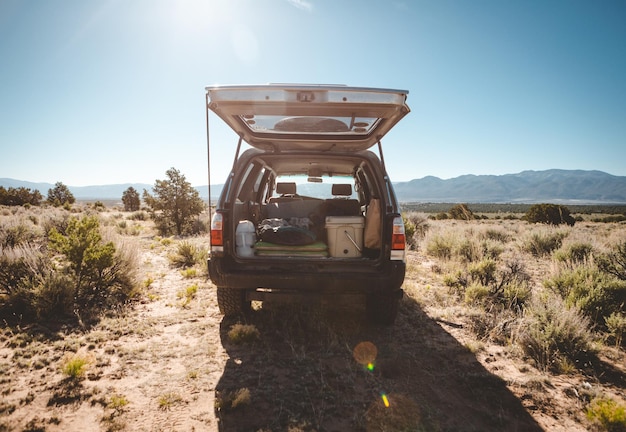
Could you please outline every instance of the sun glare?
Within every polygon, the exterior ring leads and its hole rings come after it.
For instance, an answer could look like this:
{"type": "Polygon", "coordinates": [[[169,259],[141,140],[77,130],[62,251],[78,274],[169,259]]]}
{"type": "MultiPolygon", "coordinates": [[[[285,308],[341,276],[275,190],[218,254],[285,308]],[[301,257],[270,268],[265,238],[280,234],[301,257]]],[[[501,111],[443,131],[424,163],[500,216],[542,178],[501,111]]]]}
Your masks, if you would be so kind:
{"type": "Polygon", "coordinates": [[[166,2],[168,17],[176,28],[177,32],[192,36],[198,36],[208,32],[212,32],[226,28],[227,23],[232,22],[231,17],[231,2],[224,0],[181,0],[173,2],[166,2]]]}

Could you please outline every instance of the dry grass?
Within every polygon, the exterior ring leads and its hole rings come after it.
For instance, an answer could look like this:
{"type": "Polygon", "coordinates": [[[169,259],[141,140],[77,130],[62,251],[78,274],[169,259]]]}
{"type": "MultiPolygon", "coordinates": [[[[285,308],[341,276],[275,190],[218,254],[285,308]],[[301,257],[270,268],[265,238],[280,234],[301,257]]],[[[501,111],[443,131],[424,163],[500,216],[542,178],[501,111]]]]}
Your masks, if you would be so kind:
{"type": "MultiPolygon", "coordinates": [[[[582,222],[568,228],[550,228],[507,219],[474,221],[432,220],[416,215],[415,251],[408,254],[405,293],[396,325],[388,329],[374,328],[364,321],[358,304],[341,305],[334,301],[318,307],[258,305],[246,322],[230,322],[219,315],[213,286],[206,281],[206,238],[158,238],[150,221],[116,210],[102,210],[100,215],[110,236],[122,236],[135,260],[140,301],[131,307],[108,309],[92,327],[78,328],[59,322],[17,323],[0,328],[0,430],[260,430],[269,431],[358,430],[537,430],[618,430],[624,399],[624,315],[613,309],[604,326],[592,326],[573,300],[571,304],[546,282],[581,268],[595,268],[598,255],[608,253],[626,239],[626,224],[582,222]],[[554,238],[560,239],[560,247],[552,248],[554,238]]],[[[68,214],[60,209],[2,209],[0,236],[6,242],[43,232],[51,225],[60,230],[67,224],[68,214]]]]}

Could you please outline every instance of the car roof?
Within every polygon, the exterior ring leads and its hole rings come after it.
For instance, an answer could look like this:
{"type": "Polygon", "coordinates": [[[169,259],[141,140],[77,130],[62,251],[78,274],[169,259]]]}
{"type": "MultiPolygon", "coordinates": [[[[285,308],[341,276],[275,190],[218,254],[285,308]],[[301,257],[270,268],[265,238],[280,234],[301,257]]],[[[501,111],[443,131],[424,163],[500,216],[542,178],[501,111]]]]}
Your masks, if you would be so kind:
{"type": "Polygon", "coordinates": [[[405,101],[409,91],[377,88],[355,87],[339,85],[284,84],[259,85],[206,86],[207,108],[214,112],[233,129],[235,133],[252,146],[264,150],[276,151],[287,150],[309,150],[329,152],[338,151],[359,151],[367,149],[374,145],[401,119],[411,111],[405,101]]]}

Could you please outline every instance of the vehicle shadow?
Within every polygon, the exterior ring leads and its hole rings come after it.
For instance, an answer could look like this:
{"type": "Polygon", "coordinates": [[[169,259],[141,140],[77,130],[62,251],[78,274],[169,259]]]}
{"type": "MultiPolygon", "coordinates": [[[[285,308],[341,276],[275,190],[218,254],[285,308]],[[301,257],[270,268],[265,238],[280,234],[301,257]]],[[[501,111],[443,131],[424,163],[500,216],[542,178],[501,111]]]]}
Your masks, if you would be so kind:
{"type": "Polygon", "coordinates": [[[471,352],[460,344],[435,321],[426,315],[414,300],[404,297],[395,326],[383,328],[367,325],[362,308],[346,308],[339,305],[307,307],[297,306],[266,306],[253,312],[243,321],[224,319],[221,324],[220,334],[222,344],[230,356],[216,388],[215,409],[220,431],[535,431],[542,430],[518,399],[509,391],[502,380],[485,369],[471,352]]]}

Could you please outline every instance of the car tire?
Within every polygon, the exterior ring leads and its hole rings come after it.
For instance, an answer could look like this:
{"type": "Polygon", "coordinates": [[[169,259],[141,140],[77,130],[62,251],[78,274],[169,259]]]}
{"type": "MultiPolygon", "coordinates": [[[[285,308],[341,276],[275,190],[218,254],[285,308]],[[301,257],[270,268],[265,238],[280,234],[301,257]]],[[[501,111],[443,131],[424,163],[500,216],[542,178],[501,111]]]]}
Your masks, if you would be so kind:
{"type": "Polygon", "coordinates": [[[227,317],[242,315],[248,313],[250,310],[250,301],[246,301],[245,291],[238,289],[232,289],[221,287],[217,287],[217,297],[219,309],[222,314],[227,317]]]}
{"type": "Polygon", "coordinates": [[[398,314],[400,300],[402,296],[394,295],[396,293],[389,293],[386,295],[377,294],[368,296],[366,305],[367,315],[370,321],[376,325],[386,326],[390,326],[394,324],[398,314]]]}

